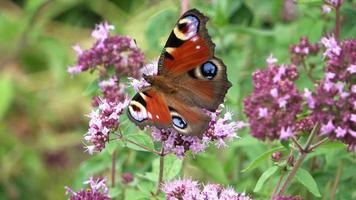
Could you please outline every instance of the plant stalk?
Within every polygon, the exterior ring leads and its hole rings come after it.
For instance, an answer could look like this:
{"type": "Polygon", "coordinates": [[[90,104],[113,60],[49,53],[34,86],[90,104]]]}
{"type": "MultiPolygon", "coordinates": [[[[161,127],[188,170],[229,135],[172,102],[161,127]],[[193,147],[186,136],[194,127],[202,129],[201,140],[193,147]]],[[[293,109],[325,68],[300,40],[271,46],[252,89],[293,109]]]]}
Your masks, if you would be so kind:
{"type": "Polygon", "coordinates": [[[113,188],[115,187],[115,183],[116,169],[116,160],[117,152],[115,149],[112,155],[112,161],[111,176],[111,184],[113,188]]]}
{"type": "Polygon", "coordinates": [[[164,159],[165,155],[164,148],[164,143],[162,143],[161,151],[160,156],[159,169],[159,173],[157,187],[156,195],[158,195],[160,193],[161,189],[160,190],[163,180],[164,164],[164,159]]]}
{"type": "Polygon", "coordinates": [[[340,10],[341,4],[339,3],[340,5],[337,5],[335,8],[336,19],[335,20],[335,38],[338,42],[339,39],[341,26],[341,23],[340,10]]]}
{"type": "Polygon", "coordinates": [[[330,200],[334,200],[335,198],[336,190],[337,190],[340,179],[342,173],[343,163],[341,160],[340,163],[339,163],[335,179],[330,193],[330,200]]]}
{"type": "Polygon", "coordinates": [[[303,162],[308,153],[310,152],[309,149],[314,137],[318,131],[320,125],[316,124],[310,134],[304,147],[305,148],[299,149],[298,148],[299,152],[298,158],[296,161],[291,171],[287,177],[286,180],[282,186],[280,191],[277,193],[280,195],[282,195],[287,189],[289,185],[293,179],[296,173],[303,162]]]}

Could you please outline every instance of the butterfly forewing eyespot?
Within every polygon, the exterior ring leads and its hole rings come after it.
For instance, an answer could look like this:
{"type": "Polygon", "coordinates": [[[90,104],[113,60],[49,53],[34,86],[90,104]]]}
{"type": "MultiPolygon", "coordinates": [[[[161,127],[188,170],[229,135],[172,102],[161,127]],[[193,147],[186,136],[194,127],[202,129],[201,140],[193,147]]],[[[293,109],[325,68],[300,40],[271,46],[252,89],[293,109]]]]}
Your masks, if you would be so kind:
{"type": "Polygon", "coordinates": [[[189,15],[179,20],[176,26],[173,31],[176,37],[181,40],[184,41],[188,40],[196,36],[199,30],[199,19],[195,16],[189,15]]]}

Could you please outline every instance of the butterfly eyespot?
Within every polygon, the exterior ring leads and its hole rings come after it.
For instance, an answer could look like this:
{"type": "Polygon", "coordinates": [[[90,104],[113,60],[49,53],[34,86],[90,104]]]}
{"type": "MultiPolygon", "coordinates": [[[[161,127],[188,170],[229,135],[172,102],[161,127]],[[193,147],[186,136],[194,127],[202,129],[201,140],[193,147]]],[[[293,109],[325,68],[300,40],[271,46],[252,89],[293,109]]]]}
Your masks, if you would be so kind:
{"type": "Polygon", "coordinates": [[[173,125],[180,129],[184,129],[187,128],[187,124],[181,117],[177,116],[172,116],[172,121],[173,125]]]}
{"type": "Polygon", "coordinates": [[[173,127],[179,131],[179,132],[183,132],[184,133],[188,131],[188,124],[181,115],[174,110],[173,111],[170,107],[171,113],[172,123],[173,127]]]}
{"type": "Polygon", "coordinates": [[[212,80],[217,74],[218,69],[216,65],[214,63],[210,62],[207,62],[203,64],[200,68],[200,72],[203,77],[209,80],[212,80]]]}
{"type": "Polygon", "coordinates": [[[197,17],[193,16],[187,16],[184,18],[180,19],[177,25],[174,29],[174,33],[177,38],[183,41],[189,40],[190,39],[197,35],[199,27],[199,20],[197,17]]]}

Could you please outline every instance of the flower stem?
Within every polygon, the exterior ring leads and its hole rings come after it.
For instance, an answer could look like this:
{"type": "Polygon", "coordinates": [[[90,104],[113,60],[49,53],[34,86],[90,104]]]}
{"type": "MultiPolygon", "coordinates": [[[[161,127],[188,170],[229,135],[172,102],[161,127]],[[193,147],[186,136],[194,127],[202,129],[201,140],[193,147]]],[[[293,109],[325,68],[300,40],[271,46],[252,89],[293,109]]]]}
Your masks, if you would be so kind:
{"type": "Polygon", "coordinates": [[[342,174],[343,163],[341,160],[340,163],[339,163],[335,179],[330,193],[330,200],[334,200],[335,199],[335,195],[339,181],[340,181],[341,174],[342,174]]]}
{"type": "Polygon", "coordinates": [[[181,15],[182,15],[188,10],[189,4],[189,0],[181,0],[181,15]]]}
{"type": "Polygon", "coordinates": [[[159,173],[157,187],[156,195],[158,195],[160,193],[161,189],[160,190],[163,180],[164,164],[164,159],[165,155],[164,150],[164,143],[162,143],[161,151],[160,156],[159,169],[159,173]]]}
{"type": "Polygon", "coordinates": [[[117,153],[115,149],[112,155],[112,161],[111,176],[111,184],[113,188],[115,187],[115,183],[116,167],[116,159],[117,153]]]}
{"type": "Polygon", "coordinates": [[[281,174],[275,187],[271,196],[271,200],[273,200],[273,199],[278,191],[279,188],[283,179],[285,174],[284,169],[281,173],[281,174]]]}
{"type": "Polygon", "coordinates": [[[320,125],[316,124],[310,134],[304,147],[305,148],[299,149],[298,148],[299,152],[298,158],[296,161],[292,169],[286,179],[286,180],[282,186],[280,191],[277,193],[280,195],[282,195],[287,189],[289,185],[293,179],[296,173],[303,162],[308,153],[310,152],[309,149],[314,137],[316,134],[317,131],[318,133],[319,126],[320,125]]]}
{"type": "Polygon", "coordinates": [[[335,21],[335,39],[338,40],[339,40],[341,25],[340,10],[340,8],[341,4],[340,4],[336,6],[335,9],[336,18],[335,21]]]}
{"type": "Polygon", "coordinates": [[[157,155],[161,155],[161,153],[155,150],[143,145],[129,139],[125,139],[127,142],[135,145],[148,151],[157,155]]]}
{"type": "Polygon", "coordinates": [[[329,138],[325,138],[321,140],[310,146],[309,151],[313,151],[315,149],[329,140],[329,138]]]}
{"type": "Polygon", "coordinates": [[[303,151],[303,147],[301,145],[295,137],[293,137],[291,138],[293,142],[297,147],[299,152],[303,151]]]}
{"type": "Polygon", "coordinates": [[[303,58],[302,63],[303,70],[304,70],[308,78],[311,82],[315,84],[316,82],[317,84],[317,82],[313,76],[312,75],[312,71],[309,69],[308,68],[305,62],[305,58],[303,58]]]}

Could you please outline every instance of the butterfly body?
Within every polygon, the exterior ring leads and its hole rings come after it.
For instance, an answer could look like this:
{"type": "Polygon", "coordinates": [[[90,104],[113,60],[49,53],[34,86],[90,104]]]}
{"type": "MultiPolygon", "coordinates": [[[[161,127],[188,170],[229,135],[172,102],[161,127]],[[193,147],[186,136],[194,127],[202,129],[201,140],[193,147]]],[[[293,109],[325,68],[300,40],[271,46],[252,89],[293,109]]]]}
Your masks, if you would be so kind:
{"type": "Polygon", "coordinates": [[[158,65],[158,74],[149,76],[144,75],[144,78],[151,86],[144,88],[134,96],[128,108],[128,114],[130,119],[142,128],[148,125],[154,125],[160,128],[173,128],[180,133],[187,135],[200,135],[207,129],[210,119],[206,111],[214,112],[223,101],[227,91],[231,86],[226,74],[226,67],[220,59],[214,56],[214,46],[208,34],[205,26],[208,18],[195,9],[186,12],[179,20],[171,33],[160,57],[158,65]]]}

